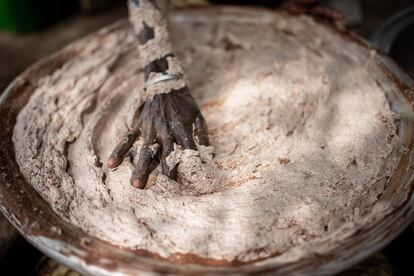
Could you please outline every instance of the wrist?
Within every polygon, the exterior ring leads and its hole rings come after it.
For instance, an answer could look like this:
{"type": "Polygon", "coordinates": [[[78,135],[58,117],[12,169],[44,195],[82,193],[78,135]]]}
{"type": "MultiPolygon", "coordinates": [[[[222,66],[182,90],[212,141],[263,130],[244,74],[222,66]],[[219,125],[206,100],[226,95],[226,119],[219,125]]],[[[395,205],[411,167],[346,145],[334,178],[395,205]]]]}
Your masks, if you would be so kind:
{"type": "Polygon", "coordinates": [[[150,78],[145,82],[144,87],[146,89],[150,87],[159,83],[166,82],[171,82],[180,80],[184,79],[182,75],[170,74],[159,74],[156,76],[152,76],[154,77],[150,78]]]}
{"type": "Polygon", "coordinates": [[[144,83],[145,99],[151,98],[158,94],[167,94],[175,90],[179,90],[187,86],[187,82],[182,75],[159,74],[152,76],[144,83]]]}

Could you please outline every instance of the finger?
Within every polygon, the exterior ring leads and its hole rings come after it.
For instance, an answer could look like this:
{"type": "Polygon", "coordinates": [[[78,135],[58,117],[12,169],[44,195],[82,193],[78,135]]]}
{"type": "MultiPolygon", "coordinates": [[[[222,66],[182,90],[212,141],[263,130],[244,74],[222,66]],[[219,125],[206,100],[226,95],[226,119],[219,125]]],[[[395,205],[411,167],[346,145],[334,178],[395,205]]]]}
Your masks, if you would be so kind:
{"type": "Polygon", "coordinates": [[[134,187],[142,189],[145,188],[148,178],[151,173],[155,168],[155,166],[152,166],[152,163],[156,157],[156,156],[158,149],[157,147],[150,147],[149,145],[145,145],[141,148],[140,153],[139,160],[136,166],[133,171],[131,179],[131,183],[134,187]]]}
{"type": "Polygon", "coordinates": [[[206,146],[210,145],[209,144],[208,131],[207,125],[204,118],[201,113],[199,113],[196,118],[194,124],[194,133],[198,140],[199,144],[206,146]]]}
{"type": "Polygon", "coordinates": [[[161,155],[161,160],[160,160],[162,168],[162,173],[172,179],[175,180],[177,179],[177,170],[176,165],[174,168],[170,168],[168,164],[167,163],[166,159],[170,154],[173,150],[173,142],[172,137],[167,137],[163,142],[162,154],[161,155]]]}
{"type": "Polygon", "coordinates": [[[175,141],[185,149],[191,149],[196,150],[197,148],[193,138],[192,131],[189,127],[184,127],[182,123],[180,122],[176,122],[172,124],[172,130],[175,141]]]}
{"type": "Polygon", "coordinates": [[[107,162],[107,164],[108,168],[112,169],[118,166],[122,163],[124,157],[129,150],[130,149],[137,138],[138,137],[138,133],[133,132],[135,133],[129,133],[123,137],[121,141],[115,148],[112,152],[107,162]]]}

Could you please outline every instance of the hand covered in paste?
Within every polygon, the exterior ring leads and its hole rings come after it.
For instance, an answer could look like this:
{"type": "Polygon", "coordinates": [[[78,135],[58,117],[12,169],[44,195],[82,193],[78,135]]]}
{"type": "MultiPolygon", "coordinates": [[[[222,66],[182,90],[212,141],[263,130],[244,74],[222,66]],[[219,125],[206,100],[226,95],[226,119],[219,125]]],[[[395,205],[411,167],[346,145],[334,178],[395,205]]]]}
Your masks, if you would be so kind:
{"type": "Polygon", "coordinates": [[[170,168],[165,160],[174,149],[174,142],[183,148],[196,150],[197,148],[194,138],[196,137],[200,145],[208,145],[209,143],[206,123],[194,99],[191,95],[187,87],[178,90],[174,90],[169,93],[156,95],[142,104],[137,111],[134,120],[134,125],[130,131],[126,134],[115,148],[109,158],[107,164],[110,169],[115,168],[121,164],[125,156],[129,151],[137,139],[141,137],[143,140],[143,145],[139,154],[139,160],[134,169],[131,180],[131,184],[137,188],[145,188],[150,173],[156,168],[157,164],[161,163],[162,173],[175,180],[177,176],[176,168],[170,168]]]}

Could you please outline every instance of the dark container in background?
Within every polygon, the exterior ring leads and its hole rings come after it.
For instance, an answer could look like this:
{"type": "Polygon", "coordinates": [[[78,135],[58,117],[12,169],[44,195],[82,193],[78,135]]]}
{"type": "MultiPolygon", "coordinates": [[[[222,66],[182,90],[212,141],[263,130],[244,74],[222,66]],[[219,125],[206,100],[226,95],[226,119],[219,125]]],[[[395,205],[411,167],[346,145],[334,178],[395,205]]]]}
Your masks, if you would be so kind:
{"type": "Polygon", "coordinates": [[[0,0],[0,29],[8,31],[21,33],[28,32],[32,32],[40,30],[51,24],[55,23],[69,14],[73,13],[79,6],[77,0],[0,0]]]}

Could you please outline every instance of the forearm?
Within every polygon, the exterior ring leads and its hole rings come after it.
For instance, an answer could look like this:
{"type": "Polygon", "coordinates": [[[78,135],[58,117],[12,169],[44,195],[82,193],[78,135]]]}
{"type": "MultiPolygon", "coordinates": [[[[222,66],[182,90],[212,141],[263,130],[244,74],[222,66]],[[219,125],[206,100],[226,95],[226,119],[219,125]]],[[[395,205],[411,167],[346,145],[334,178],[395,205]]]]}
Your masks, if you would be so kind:
{"type": "Polygon", "coordinates": [[[150,94],[168,93],[173,90],[177,90],[187,86],[183,76],[183,70],[174,54],[169,35],[167,21],[163,13],[161,5],[157,4],[155,0],[129,0],[128,4],[130,21],[132,25],[137,38],[137,43],[141,61],[145,72],[145,80],[148,85],[147,89],[150,94]],[[170,76],[169,80],[152,84],[161,76],[170,76]]]}

